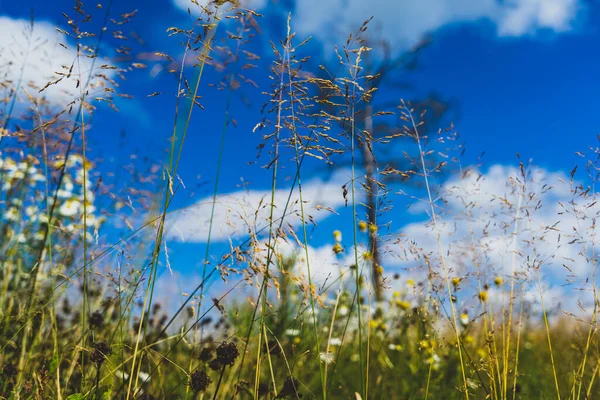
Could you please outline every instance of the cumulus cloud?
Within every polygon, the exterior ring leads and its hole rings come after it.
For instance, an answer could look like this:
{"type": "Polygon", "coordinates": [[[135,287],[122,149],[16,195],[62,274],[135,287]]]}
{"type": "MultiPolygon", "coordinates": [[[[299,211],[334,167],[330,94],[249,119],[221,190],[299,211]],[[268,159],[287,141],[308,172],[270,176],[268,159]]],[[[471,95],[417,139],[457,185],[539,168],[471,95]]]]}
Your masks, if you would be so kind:
{"type": "MultiPolygon", "coordinates": [[[[528,170],[526,179],[519,168],[494,165],[485,173],[472,168],[463,176],[450,179],[440,189],[445,202],[439,204],[438,226],[443,254],[451,276],[470,278],[471,295],[477,288],[476,267],[481,275],[481,280],[490,284],[497,275],[509,281],[514,271],[519,278],[518,287],[526,291],[523,299],[539,309],[540,295],[537,279],[541,276],[546,307],[560,306],[562,310],[579,315],[594,302],[590,290],[591,280],[598,261],[593,258],[600,248],[596,238],[600,232],[595,222],[600,213],[600,207],[594,194],[572,191],[581,184],[571,181],[566,174],[533,167],[528,170]]],[[[424,272],[416,269],[416,265],[423,262],[423,254],[429,259],[434,273],[442,274],[439,245],[434,227],[429,219],[409,224],[400,231],[414,252],[406,251],[395,243],[386,247],[386,264],[412,268],[413,273],[424,278],[424,272]]],[[[491,291],[490,302],[495,297],[491,291]]]]}
{"type": "MultiPolygon", "coordinates": [[[[173,0],[175,5],[179,8],[183,10],[187,10],[189,9],[192,14],[197,15],[201,14],[203,12],[203,8],[213,9],[216,2],[215,0],[200,0],[192,2],[191,0],[173,0]]],[[[261,9],[267,6],[268,0],[240,0],[239,5],[244,8],[255,10],[261,9]]],[[[221,7],[221,9],[227,9],[231,7],[232,3],[230,2],[225,2],[221,7]]]]}
{"type": "MultiPolygon", "coordinates": [[[[0,16],[0,52],[2,56],[0,60],[0,87],[4,86],[15,89],[20,82],[18,90],[19,99],[25,99],[24,91],[35,97],[44,96],[51,104],[64,106],[79,96],[81,90],[77,86],[77,80],[81,78],[83,85],[87,79],[93,63],[92,59],[82,56],[76,63],[77,55],[75,47],[63,34],[59,33],[51,23],[43,21],[37,21],[32,25],[29,21],[0,16]],[[38,95],[38,91],[49,83],[57,81],[60,76],[69,72],[70,66],[74,66],[71,75],[52,85],[38,95]],[[66,49],[59,44],[66,45],[66,49]]],[[[112,75],[111,70],[103,70],[108,77],[112,75]]],[[[100,82],[95,80],[90,83],[97,86],[100,82]]]]}
{"type": "Polygon", "coordinates": [[[396,50],[406,49],[416,44],[424,36],[448,25],[486,20],[495,24],[498,36],[518,36],[532,34],[543,29],[559,32],[570,31],[582,7],[578,0],[509,0],[505,1],[489,0],[422,0],[418,2],[391,2],[387,0],[330,0],[325,2],[320,0],[297,0],[293,21],[294,27],[301,35],[311,35],[328,44],[336,44],[343,43],[350,32],[354,32],[368,17],[373,16],[369,31],[376,32],[377,38],[383,38],[389,41],[396,50]]]}
{"type": "MultiPolygon", "coordinates": [[[[227,241],[230,237],[237,238],[247,236],[250,230],[254,232],[262,231],[262,237],[268,233],[264,228],[268,227],[271,209],[271,190],[249,190],[235,192],[218,196],[215,205],[211,241],[227,241]]],[[[316,223],[326,218],[345,204],[342,189],[342,185],[346,184],[351,180],[346,171],[339,171],[328,180],[314,179],[303,184],[302,193],[305,216],[308,223],[312,222],[316,223]]],[[[213,205],[212,197],[206,197],[189,207],[177,212],[168,219],[167,237],[184,242],[207,242],[213,205]]],[[[290,225],[294,227],[301,226],[302,222],[299,193],[296,185],[286,211],[285,207],[290,193],[290,188],[276,190],[274,198],[274,222],[278,225],[285,212],[284,228],[290,225]]]]}

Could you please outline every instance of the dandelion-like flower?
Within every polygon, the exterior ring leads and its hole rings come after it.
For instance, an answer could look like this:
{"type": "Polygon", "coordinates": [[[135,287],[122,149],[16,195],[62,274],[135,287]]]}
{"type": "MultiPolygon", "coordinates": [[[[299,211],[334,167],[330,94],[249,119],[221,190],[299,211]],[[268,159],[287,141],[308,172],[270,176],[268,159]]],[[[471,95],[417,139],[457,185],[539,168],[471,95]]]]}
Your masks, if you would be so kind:
{"type": "Polygon", "coordinates": [[[78,200],[74,199],[69,199],[64,202],[60,207],[58,211],[63,216],[68,217],[72,217],[78,214],[80,210],[81,206],[81,204],[78,200]]]}
{"type": "Polygon", "coordinates": [[[467,313],[462,313],[459,318],[460,319],[460,323],[465,327],[469,324],[469,317],[467,313]]]}
{"type": "Polygon", "coordinates": [[[410,303],[406,301],[402,300],[397,300],[396,303],[397,306],[401,309],[405,311],[407,311],[410,307],[410,303]]]}
{"type": "Polygon", "coordinates": [[[503,280],[502,277],[498,276],[494,279],[494,284],[499,287],[500,286],[503,284],[503,280]]]}
{"type": "Polygon", "coordinates": [[[333,237],[336,243],[341,243],[342,239],[342,235],[341,231],[337,230],[336,229],[333,233],[333,237]]]}
{"type": "Polygon", "coordinates": [[[367,223],[364,221],[359,221],[358,223],[358,227],[360,231],[364,233],[365,232],[367,231],[368,227],[367,223]]]}
{"type": "Polygon", "coordinates": [[[478,297],[481,302],[486,302],[488,298],[488,293],[485,291],[481,291],[480,293],[479,291],[478,297]]]}
{"type": "Polygon", "coordinates": [[[343,248],[342,247],[339,243],[335,243],[332,248],[334,253],[337,254],[339,254],[343,252],[343,248]]]}

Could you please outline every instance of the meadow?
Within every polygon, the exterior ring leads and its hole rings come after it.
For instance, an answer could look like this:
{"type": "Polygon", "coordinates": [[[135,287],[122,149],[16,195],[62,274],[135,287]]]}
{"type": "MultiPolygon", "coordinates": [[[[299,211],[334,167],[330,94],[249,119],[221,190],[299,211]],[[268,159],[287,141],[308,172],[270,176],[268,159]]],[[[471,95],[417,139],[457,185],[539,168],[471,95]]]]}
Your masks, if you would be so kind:
{"type": "MultiPolygon", "coordinates": [[[[312,59],[309,39],[295,37],[293,16],[281,21],[285,35],[271,38],[267,70],[252,46],[260,32],[261,14],[219,0],[204,9],[190,1],[192,26],[167,30],[181,45],[173,54],[138,49],[127,40],[127,25],[137,13],[115,15],[110,6],[78,3],[64,14],[63,42],[54,51],[74,51],[76,56],[58,70],[47,71],[47,84],[37,85],[27,74],[4,80],[2,70],[16,67],[0,63],[0,399],[589,399],[600,398],[598,324],[596,219],[600,211],[595,194],[600,152],[593,142],[579,154],[582,163],[571,171],[551,173],[518,156],[512,168],[463,164],[465,146],[439,99],[413,100],[389,94],[386,77],[419,54],[418,46],[398,60],[386,60],[386,48],[369,36],[369,17],[343,42],[331,47],[327,60],[312,59]],[[133,153],[109,164],[88,145],[89,138],[107,133],[95,131],[93,121],[109,118],[130,96],[120,89],[127,78],[156,69],[174,78],[172,95],[147,88],[147,99],[170,95],[172,131],[165,134],[166,156],[161,160],[133,153]],[[218,156],[216,175],[208,178],[207,217],[197,217],[192,206],[174,206],[188,189],[179,174],[189,135],[208,134],[189,129],[191,122],[217,119],[219,146],[205,150],[218,156]],[[256,163],[268,176],[269,194],[240,206],[222,199],[219,186],[222,160],[241,136],[256,136],[256,163]],[[183,295],[165,291],[160,281],[184,266],[170,263],[168,235],[182,220],[195,218],[205,244],[192,275],[193,289],[183,295]],[[232,99],[247,86],[263,94],[248,101],[262,111],[251,132],[236,128],[232,99]],[[227,100],[220,114],[203,110],[216,91],[227,100]],[[324,245],[314,238],[326,217],[340,228],[327,231],[324,245]],[[251,74],[269,75],[271,86],[258,87],[251,74]],[[226,236],[227,249],[211,243],[230,228],[236,232],[226,236]],[[336,198],[336,209],[319,202],[322,196],[336,198]],[[312,187],[315,176],[323,177],[321,189],[312,187]]],[[[41,54],[34,18],[23,26],[23,57],[53,58],[52,54],[41,54]]]]}

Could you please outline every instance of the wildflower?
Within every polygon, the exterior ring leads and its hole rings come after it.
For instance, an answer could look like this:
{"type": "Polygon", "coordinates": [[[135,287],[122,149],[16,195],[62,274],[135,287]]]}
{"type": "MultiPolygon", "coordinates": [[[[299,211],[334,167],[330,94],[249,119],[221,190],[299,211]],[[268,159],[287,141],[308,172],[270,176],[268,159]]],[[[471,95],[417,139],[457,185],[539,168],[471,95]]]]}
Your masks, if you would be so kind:
{"type": "Polygon", "coordinates": [[[201,361],[206,362],[207,362],[211,359],[213,350],[210,348],[206,347],[201,350],[199,355],[198,357],[201,361]]]}
{"type": "Polygon", "coordinates": [[[339,243],[335,243],[333,246],[333,251],[335,254],[339,254],[343,252],[343,248],[342,247],[339,243]]]}
{"type": "Polygon", "coordinates": [[[339,338],[331,338],[331,340],[329,342],[330,346],[341,346],[342,344],[342,340],[339,338]]]}
{"type": "Polygon", "coordinates": [[[138,378],[140,379],[142,383],[145,383],[149,381],[151,376],[148,373],[141,371],[138,374],[138,378]]]}
{"type": "Polygon", "coordinates": [[[222,365],[218,358],[215,358],[209,362],[209,368],[214,371],[218,371],[221,370],[222,366],[222,365]]]}
{"type": "Polygon", "coordinates": [[[474,341],[474,339],[472,335],[466,335],[464,339],[464,342],[468,344],[472,344],[474,341]]]}
{"type": "Polygon", "coordinates": [[[230,365],[230,366],[234,364],[236,359],[239,355],[239,351],[236,344],[233,342],[223,342],[216,350],[217,358],[221,364],[226,365],[230,365]]]}
{"type": "Polygon", "coordinates": [[[337,230],[336,229],[333,233],[333,237],[336,243],[341,243],[342,239],[342,235],[341,231],[337,230]]]}
{"type": "Polygon", "coordinates": [[[494,284],[499,287],[500,286],[503,284],[503,280],[502,277],[498,276],[494,279],[494,284]]]}
{"type": "Polygon", "coordinates": [[[129,374],[123,371],[119,370],[115,371],[115,376],[120,379],[125,380],[127,380],[129,378],[129,374]]]}
{"type": "Polygon", "coordinates": [[[459,318],[462,325],[466,327],[469,323],[469,317],[467,313],[462,313],[459,318]]]}
{"type": "Polygon", "coordinates": [[[382,266],[378,264],[377,263],[375,270],[376,268],[376,272],[380,275],[382,275],[384,270],[382,266]]]}
{"type": "Polygon", "coordinates": [[[399,344],[389,344],[388,348],[393,351],[403,351],[403,346],[399,344]]]}
{"type": "Polygon", "coordinates": [[[363,259],[369,261],[367,260],[372,260],[372,253],[368,250],[363,253],[363,259]]]}
{"type": "Polygon", "coordinates": [[[366,232],[368,227],[367,223],[364,221],[359,221],[358,223],[358,227],[361,232],[366,232]]]}
{"type": "Polygon", "coordinates": [[[92,362],[99,366],[105,361],[107,355],[109,355],[112,351],[111,347],[105,342],[98,342],[93,344],[93,348],[94,348],[91,354],[90,358],[92,362]]]}
{"type": "Polygon", "coordinates": [[[59,213],[63,216],[67,217],[71,217],[74,216],[79,213],[80,208],[81,204],[77,200],[73,199],[69,199],[62,204],[59,209],[59,213]]]}
{"type": "Polygon", "coordinates": [[[486,302],[488,298],[488,293],[485,291],[481,291],[480,293],[479,291],[478,297],[481,302],[486,302]]]}
{"type": "Polygon", "coordinates": [[[461,279],[457,277],[455,277],[452,279],[452,283],[455,288],[456,288],[460,285],[461,279]]]}
{"type": "Polygon", "coordinates": [[[293,343],[296,345],[300,344],[302,339],[300,337],[296,337],[293,339],[293,343]]]}
{"type": "Polygon", "coordinates": [[[394,291],[392,295],[394,296],[392,297],[399,298],[400,296],[400,292],[398,291],[394,291]]]}
{"type": "Polygon", "coordinates": [[[406,285],[410,287],[414,287],[415,285],[415,283],[413,279],[409,279],[406,281],[406,285]]]}
{"type": "Polygon", "coordinates": [[[376,233],[378,228],[377,227],[375,224],[371,223],[369,225],[369,231],[371,234],[375,234],[376,233]]]}
{"type": "Polygon", "coordinates": [[[401,309],[405,311],[409,309],[410,307],[410,303],[406,301],[402,300],[397,300],[396,303],[397,306],[401,309]]]}
{"type": "Polygon", "coordinates": [[[286,328],[285,334],[289,336],[298,336],[300,334],[300,330],[299,329],[295,329],[289,328],[287,330],[286,328]]]}
{"type": "Polygon", "coordinates": [[[334,360],[334,358],[330,351],[326,353],[322,352],[320,354],[320,359],[322,363],[328,364],[332,363],[334,360]]]}
{"type": "Polygon", "coordinates": [[[340,316],[344,316],[348,315],[349,311],[348,307],[344,306],[341,306],[338,310],[338,312],[340,316]]]}
{"type": "Polygon", "coordinates": [[[436,370],[439,368],[441,359],[440,358],[437,354],[433,353],[425,362],[428,364],[431,364],[433,369],[436,370]]]}
{"type": "Polygon", "coordinates": [[[12,207],[8,209],[4,215],[4,217],[6,220],[13,221],[18,221],[19,219],[19,213],[17,209],[18,208],[12,207]]]}
{"type": "Polygon", "coordinates": [[[191,387],[192,391],[196,393],[200,392],[205,391],[208,386],[212,381],[211,379],[204,370],[197,370],[190,375],[189,386],[191,387]]]}

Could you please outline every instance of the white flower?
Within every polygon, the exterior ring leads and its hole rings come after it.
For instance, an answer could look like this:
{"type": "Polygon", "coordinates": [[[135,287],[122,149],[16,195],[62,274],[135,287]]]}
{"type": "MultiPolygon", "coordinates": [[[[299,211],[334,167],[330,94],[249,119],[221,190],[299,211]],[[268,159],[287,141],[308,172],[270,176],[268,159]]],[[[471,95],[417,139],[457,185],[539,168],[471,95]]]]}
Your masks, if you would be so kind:
{"type": "Polygon", "coordinates": [[[331,338],[331,340],[329,342],[330,346],[341,346],[342,344],[342,340],[339,338],[331,338]]]}
{"type": "Polygon", "coordinates": [[[339,315],[343,317],[343,316],[347,316],[349,311],[348,307],[344,306],[343,306],[338,309],[338,311],[339,315]]]}
{"type": "Polygon", "coordinates": [[[15,240],[19,243],[25,243],[27,242],[27,238],[26,237],[22,232],[15,237],[15,240]]]}
{"type": "Polygon", "coordinates": [[[6,220],[13,221],[18,221],[19,217],[19,213],[17,209],[18,208],[12,207],[8,209],[4,215],[4,217],[6,220]]]}
{"type": "Polygon", "coordinates": [[[46,178],[44,175],[37,173],[33,174],[32,174],[30,178],[33,182],[42,182],[46,180],[46,178]]]}
{"type": "Polygon", "coordinates": [[[62,199],[69,198],[72,196],[72,192],[63,189],[59,189],[57,192],[57,196],[62,199]]]}
{"type": "Polygon", "coordinates": [[[463,312],[460,316],[460,321],[463,326],[467,326],[469,322],[469,318],[468,314],[464,313],[463,312]]]}
{"type": "Polygon", "coordinates": [[[115,376],[121,379],[126,380],[129,378],[129,374],[123,371],[119,370],[118,370],[116,371],[115,372],[115,376]]]}
{"type": "Polygon", "coordinates": [[[30,205],[25,208],[25,214],[29,217],[33,217],[37,214],[38,210],[37,207],[30,205]]]}
{"type": "Polygon", "coordinates": [[[294,329],[288,328],[290,329],[286,329],[285,334],[289,336],[298,336],[300,334],[300,330],[298,329],[294,329]]]}
{"type": "Polygon", "coordinates": [[[334,358],[331,352],[326,353],[322,352],[321,351],[320,356],[321,361],[327,364],[328,364],[334,361],[334,358]]]}
{"type": "Polygon", "coordinates": [[[60,214],[66,217],[70,217],[74,216],[80,212],[81,204],[80,202],[74,199],[71,199],[67,200],[60,206],[59,211],[60,214]]]}
{"type": "Polygon", "coordinates": [[[138,374],[138,378],[140,379],[142,383],[149,382],[150,380],[150,376],[148,373],[141,371],[138,374]]]}

